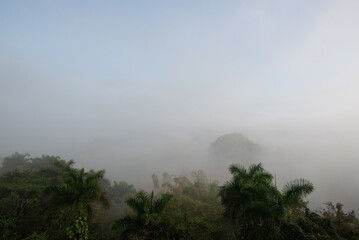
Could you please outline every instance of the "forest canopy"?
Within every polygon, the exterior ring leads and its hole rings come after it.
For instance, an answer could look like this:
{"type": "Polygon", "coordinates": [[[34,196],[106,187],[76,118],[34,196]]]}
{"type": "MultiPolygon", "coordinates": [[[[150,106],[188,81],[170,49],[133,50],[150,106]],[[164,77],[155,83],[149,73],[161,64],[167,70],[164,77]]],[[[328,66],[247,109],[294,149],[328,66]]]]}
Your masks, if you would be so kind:
{"type": "Polygon", "coordinates": [[[112,182],[106,178],[104,170],[86,170],[76,168],[73,160],[67,161],[57,156],[32,157],[28,154],[15,153],[2,159],[0,171],[0,239],[109,239],[279,239],[359,239],[359,221],[354,212],[343,212],[343,204],[327,202],[322,209],[311,210],[304,198],[316,189],[308,179],[295,179],[287,183],[282,189],[278,189],[273,176],[260,164],[252,164],[248,168],[238,165],[230,165],[229,170],[232,176],[230,180],[222,185],[216,181],[212,181],[203,170],[193,171],[189,174],[176,176],[164,172],[161,180],[156,174],[152,175],[153,187],[151,191],[138,190],[131,184],[123,180],[112,182]]]}

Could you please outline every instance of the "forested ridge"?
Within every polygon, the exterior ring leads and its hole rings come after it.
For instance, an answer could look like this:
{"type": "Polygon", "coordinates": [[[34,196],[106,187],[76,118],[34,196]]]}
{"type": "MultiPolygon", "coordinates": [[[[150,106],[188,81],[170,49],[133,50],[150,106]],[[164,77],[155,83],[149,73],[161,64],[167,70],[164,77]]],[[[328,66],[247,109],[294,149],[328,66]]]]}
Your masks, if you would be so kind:
{"type": "Polygon", "coordinates": [[[331,239],[336,240],[347,239],[352,240],[359,239],[359,221],[354,212],[343,212],[343,204],[327,202],[321,209],[314,210],[309,208],[304,198],[316,190],[310,180],[302,179],[292,179],[281,190],[277,187],[273,175],[264,169],[261,164],[252,164],[248,168],[238,165],[228,165],[232,178],[222,185],[215,181],[211,181],[204,171],[197,170],[188,175],[175,176],[165,172],[162,176],[152,175],[153,191],[137,190],[132,184],[125,181],[112,182],[105,177],[105,171],[85,170],[74,167],[74,160],[67,161],[55,156],[32,157],[27,154],[14,153],[13,155],[3,158],[0,170],[0,239],[8,240],[15,239],[38,240],[49,239],[53,240],[62,239],[182,239],[271,239],[276,240],[295,239],[331,239]]]}

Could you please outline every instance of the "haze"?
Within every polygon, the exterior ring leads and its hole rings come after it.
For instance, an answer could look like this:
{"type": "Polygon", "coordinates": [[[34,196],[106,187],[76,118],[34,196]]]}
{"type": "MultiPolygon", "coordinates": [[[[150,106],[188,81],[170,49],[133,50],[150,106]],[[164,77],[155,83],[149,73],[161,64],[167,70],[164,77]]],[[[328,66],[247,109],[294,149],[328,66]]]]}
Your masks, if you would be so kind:
{"type": "Polygon", "coordinates": [[[226,133],[239,132],[268,150],[268,155],[263,157],[264,166],[277,174],[279,185],[295,177],[303,177],[313,182],[317,189],[310,198],[316,208],[326,201],[341,201],[346,208],[359,211],[359,162],[359,108],[359,44],[359,1],[332,1],[132,1],[0,1],[0,155],[4,157],[14,152],[29,153],[35,157],[43,154],[58,155],[66,159],[74,159],[79,167],[105,169],[111,179],[131,182],[140,187],[148,187],[153,172],[160,174],[167,171],[176,175],[201,168],[207,171],[208,147],[218,137],[226,133]]]}

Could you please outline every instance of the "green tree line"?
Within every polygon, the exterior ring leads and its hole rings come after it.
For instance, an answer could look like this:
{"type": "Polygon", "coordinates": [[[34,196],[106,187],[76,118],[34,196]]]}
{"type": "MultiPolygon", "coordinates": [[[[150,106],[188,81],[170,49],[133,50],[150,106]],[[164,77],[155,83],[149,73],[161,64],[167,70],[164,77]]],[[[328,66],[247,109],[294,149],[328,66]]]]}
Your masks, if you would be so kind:
{"type": "Polygon", "coordinates": [[[92,239],[112,240],[117,239],[221,239],[231,240],[266,239],[281,240],[290,239],[297,240],[326,239],[341,240],[345,239],[354,240],[359,239],[359,221],[354,212],[344,212],[342,204],[329,202],[321,209],[314,211],[308,208],[308,203],[303,199],[314,191],[314,186],[310,181],[303,179],[296,179],[289,182],[281,189],[276,186],[272,174],[265,170],[261,164],[253,164],[248,168],[238,165],[232,165],[228,168],[232,176],[230,180],[222,185],[215,181],[210,181],[203,170],[194,171],[188,176],[174,176],[165,172],[161,179],[153,173],[153,188],[152,192],[138,191],[125,181],[113,182],[105,178],[105,171],[86,170],[74,168],[74,160],[67,161],[55,156],[43,156],[34,158],[27,154],[15,153],[2,159],[0,171],[0,239],[12,240],[23,239],[29,240],[92,239]]]}

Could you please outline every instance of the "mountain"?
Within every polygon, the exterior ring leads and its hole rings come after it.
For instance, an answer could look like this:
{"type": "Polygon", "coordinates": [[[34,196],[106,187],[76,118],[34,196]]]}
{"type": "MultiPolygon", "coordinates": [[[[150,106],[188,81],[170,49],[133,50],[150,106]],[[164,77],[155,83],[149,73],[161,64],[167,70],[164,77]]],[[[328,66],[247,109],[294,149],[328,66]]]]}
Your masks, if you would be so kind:
{"type": "Polygon", "coordinates": [[[226,134],[219,137],[210,145],[209,150],[209,155],[212,163],[218,164],[225,165],[236,163],[246,165],[251,163],[256,160],[263,151],[263,148],[246,137],[238,133],[229,133],[231,134],[226,134]]]}

